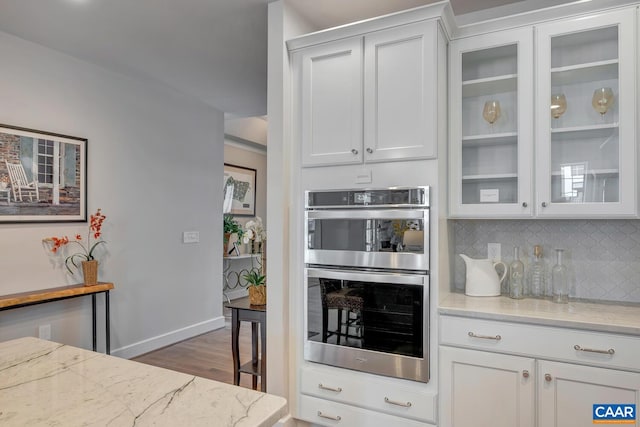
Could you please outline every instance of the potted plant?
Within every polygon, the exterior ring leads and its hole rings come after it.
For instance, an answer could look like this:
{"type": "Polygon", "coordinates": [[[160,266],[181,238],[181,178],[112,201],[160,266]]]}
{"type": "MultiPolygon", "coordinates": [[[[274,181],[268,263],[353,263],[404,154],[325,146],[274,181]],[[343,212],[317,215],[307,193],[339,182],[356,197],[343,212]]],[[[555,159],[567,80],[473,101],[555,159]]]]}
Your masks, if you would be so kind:
{"type": "Polygon", "coordinates": [[[261,274],[258,270],[252,270],[243,275],[243,279],[247,281],[248,285],[247,289],[249,293],[249,299],[251,305],[266,305],[266,276],[261,274]]]}
{"type": "Polygon", "coordinates": [[[243,232],[242,226],[230,215],[224,215],[223,220],[223,256],[227,256],[227,247],[231,234],[237,234],[239,240],[242,238],[243,232]]]}

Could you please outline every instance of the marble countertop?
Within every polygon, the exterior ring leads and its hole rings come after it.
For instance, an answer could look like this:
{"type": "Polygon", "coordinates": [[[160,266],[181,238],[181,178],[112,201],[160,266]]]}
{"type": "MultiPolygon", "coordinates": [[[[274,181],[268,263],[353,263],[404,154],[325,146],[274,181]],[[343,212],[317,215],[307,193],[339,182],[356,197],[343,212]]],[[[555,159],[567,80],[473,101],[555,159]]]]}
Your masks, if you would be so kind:
{"type": "Polygon", "coordinates": [[[281,397],[98,353],[31,337],[27,337],[0,343],[0,425],[5,426],[108,426],[218,426],[253,427],[272,426],[285,414],[286,400],[281,397]]]}
{"type": "Polygon", "coordinates": [[[640,307],[636,306],[579,302],[570,302],[566,304],[557,304],[547,300],[526,298],[521,300],[515,300],[504,296],[494,297],[472,297],[461,294],[452,293],[445,297],[439,305],[439,314],[456,315],[485,319],[528,323],[542,325],[564,327],[596,331],[634,335],[640,336],[640,307]]]}

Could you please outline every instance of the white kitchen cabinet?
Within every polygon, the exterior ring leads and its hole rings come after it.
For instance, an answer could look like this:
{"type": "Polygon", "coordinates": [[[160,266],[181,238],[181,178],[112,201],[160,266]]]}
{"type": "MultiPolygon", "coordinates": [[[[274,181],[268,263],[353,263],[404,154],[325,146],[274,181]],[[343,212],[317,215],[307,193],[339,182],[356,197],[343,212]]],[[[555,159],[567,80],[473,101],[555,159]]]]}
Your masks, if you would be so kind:
{"type": "Polygon", "coordinates": [[[304,167],[398,160],[435,158],[437,143],[437,114],[438,102],[446,102],[438,88],[438,44],[441,38],[437,20],[427,20],[303,48],[294,52],[293,59],[295,77],[294,96],[299,103],[294,120],[298,127],[295,131],[302,145],[302,164],[304,167]]]}
{"type": "Polygon", "coordinates": [[[477,425],[559,427],[580,427],[592,424],[593,404],[640,404],[640,363],[637,356],[640,351],[640,338],[633,336],[471,318],[440,315],[440,425],[458,427],[477,425]]]}
{"type": "MultiPolygon", "coordinates": [[[[548,427],[581,427],[593,424],[593,404],[635,404],[636,408],[640,407],[640,374],[609,369],[545,361],[538,361],[538,425],[548,427]]],[[[637,419],[635,423],[626,425],[639,425],[637,419]]]]}
{"type": "Polygon", "coordinates": [[[536,131],[536,215],[541,216],[576,216],[584,214],[591,216],[634,216],[637,210],[636,159],[636,57],[635,8],[571,19],[557,20],[536,27],[537,66],[536,131]],[[613,94],[606,112],[599,113],[593,106],[595,92],[608,87],[613,94]],[[566,111],[556,119],[553,114],[551,97],[561,93],[566,100],[566,111]]]}
{"type": "Polygon", "coordinates": [[[452,41],[450,45],[450,217],[487,217],[631,217],[637,214],[636,75],[637,42],[635,35],[635,7],[556,20],[515,30],[505,30],[452,41]],[[595,90],[610,87],[614,100],[605,114],[599,114],[592,105],[595,90]],[[499,117],[491,125],[483,116],[483,107],[487,101],[498,101],[501,108],[499,117]],[[536,47],[533,56],[532,39],[534,29],[536,47]]]}
{"type": "Polygon", "coordinates": [[[533,97],[533,30],[528,28],[499,32],[452,41],[450,45],[450,181],[450,214],[457,217],[527,216],[532,216],[532,175],[533,133],[532,122],[533,110],[531,104],[533,97]],[[496,101],[500,111],[493,117],[483,114],[485,105],[496,101]]]}
{"type": "Polygon", "coordinates": [[[504,427],[533,427],[535,423],[534,405],[535,401],[535,359],[448,347],[441,347],[440,352],[441,391],[440,398],[441,404],[440,425],[451,427],[481,426],[504,427]]]}

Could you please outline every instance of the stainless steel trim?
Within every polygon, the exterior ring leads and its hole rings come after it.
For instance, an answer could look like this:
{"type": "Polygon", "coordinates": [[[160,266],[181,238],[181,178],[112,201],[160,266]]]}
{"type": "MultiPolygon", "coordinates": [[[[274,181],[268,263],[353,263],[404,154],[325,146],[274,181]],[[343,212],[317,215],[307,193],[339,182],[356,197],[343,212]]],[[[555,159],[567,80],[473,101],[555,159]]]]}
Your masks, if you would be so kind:
{"type": "Polygon", "coordinates": [[[473,332],[469,331],[468,334],[469,337],[481,339],[486,339],[499,341],[501,340],[501,336],[499,335],[492,336],[488,335],[482,335],[476,334],[473,332]]]}
{"type": "Polygon", "coordinates": [[[615,349],[611,348],[607,350],[593,349],[587,348],[583,348],[579,345],[575,344],[577,345],[574,345],[574,349],[577,351],[587,352],[603,354],[607,354],[611,355],[615,354],[615,349]]]}
{"type": "Polygon", "coordinates": [[[319,382],[318,387],[321,389],[330,391],[334,392],[339,393],[343,390],[342,389],[341,387],[334,387],[326,386],[319,382]]]}
{"type": "Polygon", "coordinates": [[[424,209],[376,209],[354,210],[322,210],[306,211],[305,219],[376,219],[424,219],[424,209]]]}
{"type": "Polygon", "coordinates": [[[332,279],[361,281],[379,283],[392,283],[401,284],[424,285],[426,277],[421,275],[413,274],[384,273],[380,272],[374,273],[331,269],[311,268],[307,268],[307,277],[319,278],[320,277],[332,279]]]}
{"type": "Polygon", "coordinates": [[[414,187],[399,187],[377,188],[355,188],[323,190],[309,190],[305,191],[305,209],[346,209],[350,210],[354,209],[381,208],[389,208],[393,207],[404,208],[428,208],[430,205],[430,186],[416,186],[414,187]],[[317,206],[309,204],[309,195],[313,193],[342,192],[354,191],[355,192],[380,191],[391,190],[417,190],[419,189],[424,191],[424,203],[418,204],[399,204],[377,205],[372,204],[362,205],[337,205],[317,206]]]}
{"type": "Polygon", "coordinates": [[[387,403],[394,405],[408,408],[412,406],[412,403],[410,402],[405,402],[407,403],[391,400],[387,397],[385,397],[384,400],[387,403]]]}
{"type": "Polygon", "coordinates": [[[341,419],[341,417],[339,415],[335,416],[324,414],[320,411],[318,411],[317,414],[317,416],[323,418],[332,420],[336,421],[340,421],[341,419]]]}

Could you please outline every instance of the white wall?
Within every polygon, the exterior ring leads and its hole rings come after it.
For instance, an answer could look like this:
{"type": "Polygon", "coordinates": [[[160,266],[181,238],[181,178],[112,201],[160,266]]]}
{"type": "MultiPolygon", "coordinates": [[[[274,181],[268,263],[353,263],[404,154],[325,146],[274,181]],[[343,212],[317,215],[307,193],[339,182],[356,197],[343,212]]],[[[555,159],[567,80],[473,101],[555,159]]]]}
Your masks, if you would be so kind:
{"type": "MultiPolygon", "coordinates": [[[[136,81],[43,47],[0,32],[0,94],[0,123],[88,138],[88,210],[93,213],[99,206],[107,216],[103,231],[109,253],[101,260],[100,280],[114,282],[116,287],[111,296],[112,353],[129,357],[223,325],[220,246],[222,238],[220,209],[223,149],[223,113],[148,81],[136,81]],[[184,230],[200,231],[200,243],[187,245],[180,242],[184,230]]],[[[41,246],[41,238],[48,236],[71,235],[86,230],[87,224],[0,224],[0,295],[62,285],[77,282],[50,263],[50,256],[41,246]]],[[[87,348],[91,346],[90,297],[0,312],[0,341],[23,336],[37,336],[37,325],[52,324],[52,340],[87,348]]],[[[104,336],[100,333],[99,344],[101,349],[104,336]]]]}

